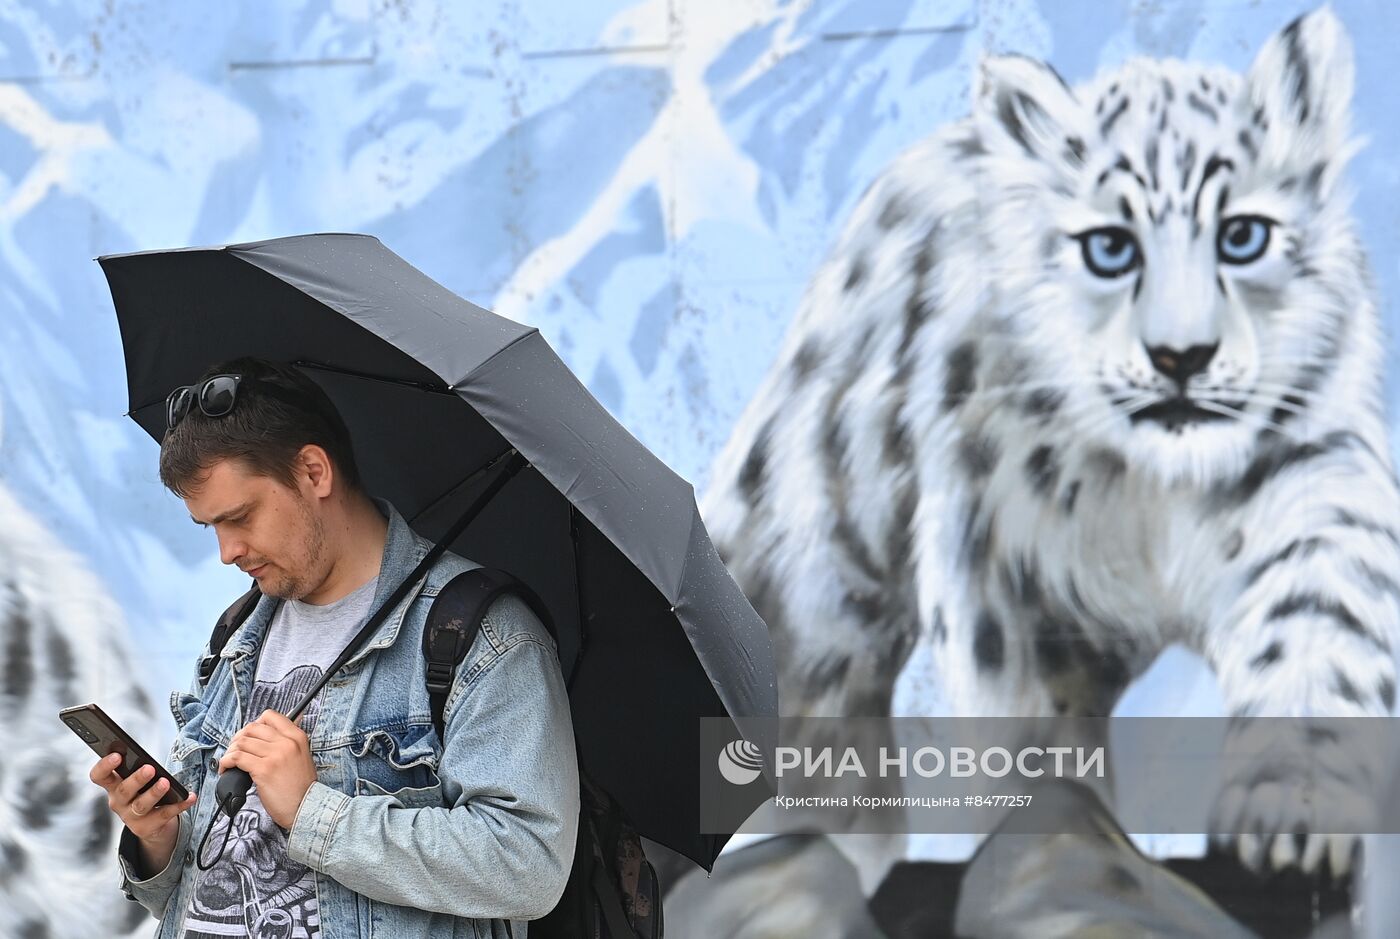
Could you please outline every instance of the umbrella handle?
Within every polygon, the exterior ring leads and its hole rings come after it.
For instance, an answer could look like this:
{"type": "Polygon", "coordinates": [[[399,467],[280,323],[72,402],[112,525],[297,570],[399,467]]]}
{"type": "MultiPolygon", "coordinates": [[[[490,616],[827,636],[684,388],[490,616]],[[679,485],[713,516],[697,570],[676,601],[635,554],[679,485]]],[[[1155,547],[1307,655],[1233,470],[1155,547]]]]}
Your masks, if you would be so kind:
{"type": "Polygon", "coordinates": [[[246,803],[247,793],[252,785],[252,778],[243,768],[231,767],[220,776],[216,788],[216,805],[220,807],[231,820],[246,803]]]}

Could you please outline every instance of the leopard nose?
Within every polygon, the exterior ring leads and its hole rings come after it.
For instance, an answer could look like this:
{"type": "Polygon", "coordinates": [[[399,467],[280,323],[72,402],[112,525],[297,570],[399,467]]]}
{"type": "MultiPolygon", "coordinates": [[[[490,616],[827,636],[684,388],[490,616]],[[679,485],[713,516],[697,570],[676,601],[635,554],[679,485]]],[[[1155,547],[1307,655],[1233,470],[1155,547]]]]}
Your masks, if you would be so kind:
{"type": "Polygon", "coordinates": [[[1147,346],[1148,357],[1156,370],[1182,386],[1194,375],[1204,370],[1219,349],[1219,342],[1212,344],[1197,344],[1183,350],[1164,346],[1147,346]]]}

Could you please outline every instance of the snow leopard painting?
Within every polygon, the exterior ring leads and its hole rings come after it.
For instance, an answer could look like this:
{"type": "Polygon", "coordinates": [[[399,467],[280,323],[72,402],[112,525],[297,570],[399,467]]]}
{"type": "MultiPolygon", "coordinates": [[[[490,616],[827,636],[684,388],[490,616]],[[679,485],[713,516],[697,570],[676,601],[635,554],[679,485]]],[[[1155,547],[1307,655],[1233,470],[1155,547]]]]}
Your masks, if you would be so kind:
{"type": "MultiPolygon", "coordinates": [[[[872,183],[809,286],[777,356],[713,467],[702,515],[728,565],[773,632],[784,715],[889,715],[896,680],[917,645],[934,665],[922,679],[959,715],[1108,715],[1126,686],[1173,642],[1195,651],[1212,667],[1231,715],[1387,715],[1394,709],[1400,618],[1400,512],[1382,396],[1380,327],[1367,262],[1350,218],[1344,168],[1354,149],[1348,121],[1353,80],[1350,41],[1328,8],[1297,19],[1266,42],[1245,74],[1206,64],[1138,58],[1071,89],[1047,64],[1014,55],[984,59],[971,115],[934,133],[901,156],[872,183]]],[[[1222,826],[1260,831],[1230,845],[1248,866],[1346,872],[1355,838],[1293,834],[1301,796],[1288,788],[1288,768],[1311,744],[1300,738],[1276,748],[1230,786],[1215,813],[1222,826]]],[[[1382,770],[1361,753],[1338,772],[1366,792],[1382,770]]]]}
{"type": "Polygon", "coordinates": [[[150,934],[154,928],[146,909],[122,896],[116,855],[119,821],[108,807],[106,794],[88,780],[96,756],[57,720],[60,708],[95,701],[139,739],[156,741],[154,709],[133,666],[123,611],[80,557],[67,549],[0,483],[0,633],[0,808],[0,935],[28,939],[75,939],[150,934]]]}

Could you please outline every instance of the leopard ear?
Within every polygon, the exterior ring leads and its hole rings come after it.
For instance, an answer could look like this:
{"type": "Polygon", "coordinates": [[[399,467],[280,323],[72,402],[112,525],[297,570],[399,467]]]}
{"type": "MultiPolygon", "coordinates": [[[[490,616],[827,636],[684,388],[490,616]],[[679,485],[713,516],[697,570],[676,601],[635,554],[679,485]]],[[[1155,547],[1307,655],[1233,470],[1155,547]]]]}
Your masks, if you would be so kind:
{"type": "Polygon", "coordinates": [[[989,151],[1029,158],[1066,170],[1075,170],[1083,165],[1087,116],[1070,88],[1056,71],[1046,63],[1019,55],[985,57],[981,64],[976,113],[979,130],[989,151]]]}
{"type": "Polygon", "coordinates": [[[1349,151],[1350,110],[1354,86],[1354,66],[1352,45],[1344,27],[1328,5],[1292,21],[1264,44],[1247,74],[1252,119],[1264,136],[1260,161],[1276,166],[1304,164],[1313,165],[1342,162],[1349,151]]]}

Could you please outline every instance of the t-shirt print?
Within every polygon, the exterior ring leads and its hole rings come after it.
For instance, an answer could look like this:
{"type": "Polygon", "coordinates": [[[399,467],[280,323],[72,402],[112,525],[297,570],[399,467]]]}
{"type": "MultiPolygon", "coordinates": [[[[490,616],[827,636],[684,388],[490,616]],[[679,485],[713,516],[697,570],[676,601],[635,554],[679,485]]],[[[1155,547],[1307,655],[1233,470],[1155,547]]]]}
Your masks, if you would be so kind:
{"type": "MultiPolygon", "coordinates": [[[[186,921],[185,939],[210,939],[234,936],[256,939],[319,939],[320,931],[314,873],[309,868],[287,857],[287,834],[269,817],[258,796],[256,784],[234,819],[223,858],[208,871],[200,873],[186,921]]],[[[256,681],[248,713],[256,717],[269,707],[285,715],[321,676],[322,669],[315,666],[300,666],[275,683],[256,681]]],[[[224,838],[230,821],[220,812],[207,844],[205,863],[213,857],[224,838]]],[[[309,733],[319,708],[319,696],[310,703],[300,724],[309,733]]]]}
{"type": "MultiPolygon", "coordinates": [[[[321,935],[315,872],[287,856],[287,835],[266,812],[254,785],[236,817],[222,858],[209,871],[190,870],[198,876],[186,914],[184,939],[225,939],[232,936],[253,939],[318,939],[321,935]]],[[[377,578],[341,600],[318,608],[291,600],[283,603],[269,628],[265,647],[260,653],[256,680],[245,715],[250,721],[269,708],[287,715],[314,685],[364,621],[377,578]]],[[[230,822],[222,813],[216,813],[217,820],[205,846],[205,864],[216,855],[230,822]]],[[[311,736],[320,710],[320,694],[309,704],[298,723],[311,736]]]]}

